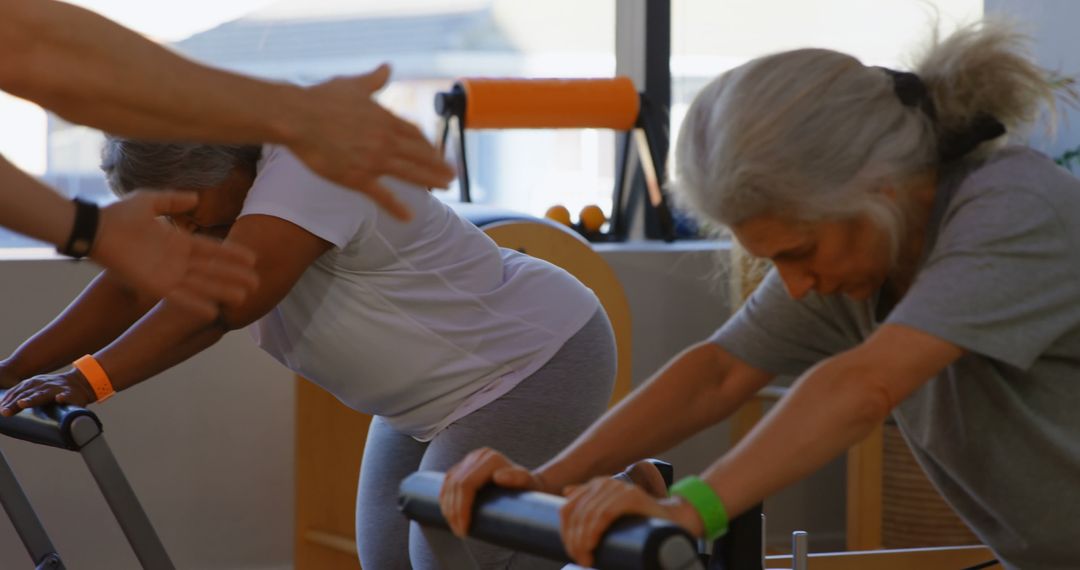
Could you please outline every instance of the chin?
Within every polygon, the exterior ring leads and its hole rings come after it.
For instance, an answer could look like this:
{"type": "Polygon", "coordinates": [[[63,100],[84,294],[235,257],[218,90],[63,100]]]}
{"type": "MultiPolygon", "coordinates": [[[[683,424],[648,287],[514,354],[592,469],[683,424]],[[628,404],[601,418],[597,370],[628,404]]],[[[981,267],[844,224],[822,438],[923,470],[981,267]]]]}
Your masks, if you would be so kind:
{"type": "Polygon", "coordinates": [[[856,301],[865,301],[870,299],[876,289],[875,287],[865,284],[860,286],[856,286],[843,291],[844,296],[856,301]]]}

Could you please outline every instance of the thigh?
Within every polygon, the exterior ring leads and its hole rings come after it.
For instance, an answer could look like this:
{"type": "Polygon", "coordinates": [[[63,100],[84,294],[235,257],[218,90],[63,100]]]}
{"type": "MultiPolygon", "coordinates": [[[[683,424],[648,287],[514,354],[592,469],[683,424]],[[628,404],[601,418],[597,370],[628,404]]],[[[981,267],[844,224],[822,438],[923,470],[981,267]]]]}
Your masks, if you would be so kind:
{"type": "Polygon", "coordinates": [[[358,487],[356,510],[356,536],[358,552],[363,568],[383,570],[411,570],[407,554],[409,541],[409,522],[397,509],[398,486],[403,478],[418,469],[427,444],[418,441],[391,428],[379,417],[375,417],[370,426],[362,463],[358,487]]]}

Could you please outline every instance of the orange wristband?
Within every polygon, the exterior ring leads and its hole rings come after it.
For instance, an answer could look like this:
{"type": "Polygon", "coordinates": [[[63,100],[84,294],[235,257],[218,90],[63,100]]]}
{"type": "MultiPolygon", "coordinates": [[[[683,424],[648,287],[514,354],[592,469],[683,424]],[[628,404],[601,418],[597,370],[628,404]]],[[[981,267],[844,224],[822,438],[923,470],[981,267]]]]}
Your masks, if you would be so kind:
{"type": "Polygon", "coordinates": [[[115,391],[111,382],[107,374],[95,358],[91,355],[85,355],[74,362],[75,368],[79,370],[91,386],[96,396],[96,402],[101,403],[114,395],[115,391]]]}

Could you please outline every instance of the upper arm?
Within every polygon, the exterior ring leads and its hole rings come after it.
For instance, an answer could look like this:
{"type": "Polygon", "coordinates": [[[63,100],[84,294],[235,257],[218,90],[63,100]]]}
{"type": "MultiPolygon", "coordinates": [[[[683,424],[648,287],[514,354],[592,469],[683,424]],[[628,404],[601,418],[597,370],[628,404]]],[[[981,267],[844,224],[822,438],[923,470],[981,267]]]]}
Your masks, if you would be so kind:
{"type": "Polygon", "coordinates": [[[268,312],[284,298],[307,268],[333,245],[297,225],[277,217],[258,214],[241,216],[231,228],[226,241],[241,245],[253,251],[256,256],[255,270],[259,278],[259,284],[256,290],[249,295],[241,305],[223,307],[224,320],[230,328],[240,328],[256,320],[268,312]]]}
{"type": "Polygon", "coordinates": [[[938,374],[946,367],[964,355],[965,350],[960,346],[909,326],[894,324],[884,324],[859,346],[834,358],[840,369],[856,372],[847,375],[854,386],[860,386],[872,391],[872,395],[884,399],[882,412],[886,413],[938,374]]]}
{"type": "Polygon", "coordinates": [[[739,358],[719,345],[711,342],[702,342],[683,353],[671,367],[680,366],[671,371],[684,377],[699,378],[696,397],[687,409],[687,413],[697,415],[695,411],[699,406],[704,408],[699,412],[709,419],[708,423],[722,420],[730,416],[745,402],[749,400],[776,376],[771,373],[757,368],[739,358]]]}

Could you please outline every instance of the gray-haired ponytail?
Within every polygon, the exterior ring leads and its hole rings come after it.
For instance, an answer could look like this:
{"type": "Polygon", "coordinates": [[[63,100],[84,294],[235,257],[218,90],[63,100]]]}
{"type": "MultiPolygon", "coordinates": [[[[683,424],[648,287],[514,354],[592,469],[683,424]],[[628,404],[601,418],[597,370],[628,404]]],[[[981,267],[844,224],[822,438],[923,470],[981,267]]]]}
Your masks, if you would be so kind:
{"type": "MultiPolygon", "coordinates": [[[[1061,86],[1061,81],[1032,61],[1028,48],[1028,38],[1016,30],[1014,26],[1003,20],[986,19],[961,28],[942,40],[936,34],[914,66],[914,71],[926,85],[936,110],[939,137],[944,139],[971,129],[980,117],[991,116],[1002,124],[1010,134],[1023,134],[1038,118],[1044,107],[1048,112],[1048,125],[1053,128],[1055,112],[1055,88],[1061,86]]],[[[1012,137],[1006,136],[977,148],[969,157],[984,155],[1012,137]]]]}
{"type": "MultiPolygon", "coordinates": [[[[941,165],[940,143],[971,128],[979,117],[997,119],[1012,133],[1034,121],[1043,103],[1053,108],[1053,79],[1023,54],[1024,38],[1004,23],[988,21],[966,27],[940,42],[935,38],[916,67],[936,111],[927,113],[925,107],[900,100],[894,74],[864,65],[849,55],[825,49],[800,49],[757,58],[718,77],[698,94],[689,109],[675,145],[673,191],[678,200],[708,221],[730,226],[761,214],[782,215],[802,222],[868,216],[891,234],[894,255],[905,231],[911,180],[941,165]],[[882,188],[896,189],[897,200],[887,198],[882,188]]],[[[983,152],[991,145],[977,143],[1001,133],[1000,126],[961,150],[983,152]]]]}

